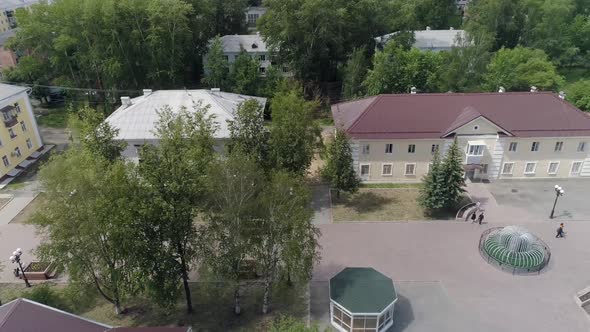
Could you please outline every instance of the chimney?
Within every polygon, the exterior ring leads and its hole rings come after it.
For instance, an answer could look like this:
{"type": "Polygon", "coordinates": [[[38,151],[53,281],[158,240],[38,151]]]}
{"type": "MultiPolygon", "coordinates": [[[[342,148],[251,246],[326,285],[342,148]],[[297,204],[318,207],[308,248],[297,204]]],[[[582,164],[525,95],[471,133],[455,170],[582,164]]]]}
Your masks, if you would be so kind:
{"type": "Polygon", "coordinates": [[[452,27],[450,27],[450,30],[453,31],[455,29],[452,27]]]}
{"type": "Polygon", "coordinates": [[[143,95],[146,96],[150,95],[152,93],[152,89],[143,89],[143,95]]]}
{"type": "Polygon", "coordinates": [[[536,86],[531,86],[530,91],[531,92],[537,92],[538,90],[536,86]]]}
{"type": "Polygon", "coordinates": [[[430,26],[426,26],[426,30],[428,31],[432,29],[431,28],[430,26]]]}
{"type": "Polygon", "coordinates": [[[410,92],[412,94],[416,94],[417,92],[417,91],[416,87],[411,87],[410,92]]]}
{"type": "Polygon", "coordinates": [[[505,92],[505,88],[502,86],[500,86],[498,92],[500,93],[504,93],[505,92]]]}
{"type": "Polygon", "coordinates": [[[129,96],[122,96],[121,99],[122,106],[128,107],[132,105],[132,104],[131,100],[129,96]]]}
{"type": "Polygon", "coordinates": [[[221,89],[219,88],[211,88],[211,92],[221,92],[221,89]]]}
{"type": "Polygon", "coordinates": [[[563,91],[560,91],[559,94],[559,98],[561,99],[565,99],[566,95],[567,94],[563,91]]]}

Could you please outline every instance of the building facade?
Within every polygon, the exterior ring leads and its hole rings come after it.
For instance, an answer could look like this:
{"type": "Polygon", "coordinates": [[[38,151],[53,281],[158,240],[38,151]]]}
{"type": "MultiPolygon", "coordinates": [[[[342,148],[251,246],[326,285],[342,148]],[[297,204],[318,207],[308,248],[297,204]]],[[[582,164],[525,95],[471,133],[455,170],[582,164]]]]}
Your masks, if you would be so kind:
{"type": "MultiPolygon", "coordinates": [[[[412,46],[420,50],[437,52],[442,51],[450,51],[454,47],[460,47],[467,36],[465,30],[456,30],[452,28],[445,30],[431,30],[430,27],[426,27],[426,30],[419,30],[413,31],[414,37],[414,42],[412,46]]],[[[376,45],[376,49],[380,50],[384,48],[387,43],[400,32],[395,32],[374,38],[376,45]]]]}
{"type": "Polygon", "coordinates": [[[251,6],[247,8],[246,13],[246,20],[247,26],[249,30],[256,30],[257,23],[258,19],[264,15],[267,11],[266,7],[255,6],[251,6]]]}
{"type": "Polygon", "coordinates": [[[9,49],[5,47],[7,40],[15,35],[15,30],[8,30],[2,33],[0,27],[0,79],[1,77],[1,70],[6,69],[16,66],[18,58],[16,53],[9,49]]]}
{"type": "Polygon", "coordinates": [[[437,94],[382,95],[345,103],[333,105],[332,112],[337,126],[345,130],[350,138],[355,169],[364,182],[418,182],[427,174],[435,151],[439,151],[442,156],[456,138],[461,149],[466,176],[474,180],[488,179],[590,177],[590,118],[558,96],[550,93],[532,92],[525,93],[437,94]]]}
{"type": "Polygon", "coordinates": [[[28,161],[43,145],[27,92],[28,88],[3,84],[0,84],[0,117],[3,121],[0,125],[0,179],[20,173],[20,170],[26,168],[30,162],[28,161]]]}

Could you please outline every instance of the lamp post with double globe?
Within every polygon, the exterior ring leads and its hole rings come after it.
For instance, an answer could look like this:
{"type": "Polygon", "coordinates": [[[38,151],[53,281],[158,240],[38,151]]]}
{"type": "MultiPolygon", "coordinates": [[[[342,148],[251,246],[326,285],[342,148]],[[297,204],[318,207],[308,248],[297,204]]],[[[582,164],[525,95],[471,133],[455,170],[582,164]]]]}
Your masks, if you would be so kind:
{"type": "Polygon", "coordinates": [[[556,196],[552,210],[550,215],[550,219],[553,219],[554,217],[554,213],[556,205],[558,198],[564,194],[564,192],[563,188],[558,185],[555,185],[554,188],[556,195],[556,196]]]}
{"type": "Polygon", "coordinates": [[[26,285],[26,287],[31,287],[31,285],[28,280],[25,274],[20,258],[22,254],[22,250],[21,248],[17,248],[10,257],[9,260],[13,263],[17,263],[19,267],[26,285]]]}

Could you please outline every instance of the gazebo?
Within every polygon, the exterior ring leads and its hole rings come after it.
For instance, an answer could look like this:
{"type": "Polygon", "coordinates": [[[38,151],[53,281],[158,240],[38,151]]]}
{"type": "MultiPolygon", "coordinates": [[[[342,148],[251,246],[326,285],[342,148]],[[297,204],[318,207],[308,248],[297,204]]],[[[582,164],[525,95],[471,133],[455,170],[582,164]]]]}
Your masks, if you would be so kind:
{"type": "Polygon", "coordinates": [[[386,276],[372,268],[348,267],[330,279],[330,322],[338,331],[347,332],[378,332],[385,331],[392,326],[393,322],[394,305],[397,300],[397,295],[392,280],[386,276]]]}

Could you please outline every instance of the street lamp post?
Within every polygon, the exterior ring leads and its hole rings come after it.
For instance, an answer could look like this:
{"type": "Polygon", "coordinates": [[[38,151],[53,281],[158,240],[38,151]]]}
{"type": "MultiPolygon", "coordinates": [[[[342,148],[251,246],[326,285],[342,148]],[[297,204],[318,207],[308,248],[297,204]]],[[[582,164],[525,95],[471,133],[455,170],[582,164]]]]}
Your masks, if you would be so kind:
{"type": "Polygon", "coordinates": [[[554,188],[556,195],[556,197],[553,206],[550,216],[550,220],[554,218],[554,213],[556,205],[558,198],[564,194],[564,190],[559,185],[555,185],[554,188]]]}
{"type": "Polygon", "coordinates": [[[22,254],[22,252],[21,248],[17,248],[10,257],[9,260],[13,263],[17,263],[19,267],[26,285],[26,287],[31,287],[31,285],[28,280],[25,274],[20,258],[22,254]]]}

